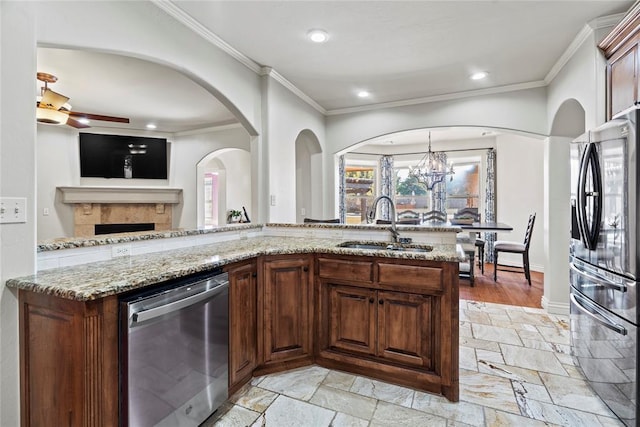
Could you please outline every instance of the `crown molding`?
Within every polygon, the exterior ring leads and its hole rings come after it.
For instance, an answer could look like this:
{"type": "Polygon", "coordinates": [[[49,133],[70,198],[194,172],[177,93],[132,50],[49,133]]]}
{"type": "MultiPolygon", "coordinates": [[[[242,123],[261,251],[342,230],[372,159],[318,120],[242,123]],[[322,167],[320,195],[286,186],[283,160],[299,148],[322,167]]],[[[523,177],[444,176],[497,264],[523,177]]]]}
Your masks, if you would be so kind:
{"type": "Polygon", "coordinates": [[[327,115],[327,110],[303,92],[292,83],[279,73],[271,67],[266,67],[266,66],[261,69],[260,75],[267,76],[272,78],[290,91],[323,115],[327,115]]]}
{"type": "Polygon", "coordinates": [[[373,110],[385,108],[390,108],[437,102],[480,96],[530,89],[547,86],[544,81],[529,82],[475,90],[418,98],[367,105],[355,107],[344,108],[326,111],[328,116],[353,113],[373,110]]]}
{"type": "Polygon", "coordinates": [[[234,48],[215,34],[177,6],[170,0],[149,0],[156,6],[164,11],[178,21],[209,42],[222,50],[259,75],[261,70],[261,66],[251,59],[234,48]]]}
{"type": "Polygon", "coordinates": [[[548,86],[561,70],[569,61],[586,40],[593,34],[595,30],[616,26],[615,25],[624,17],[625,13],[621,13],[597,18],[584,25],[581,30],[556,62],[545,77],[544,80],[548,86]]]}

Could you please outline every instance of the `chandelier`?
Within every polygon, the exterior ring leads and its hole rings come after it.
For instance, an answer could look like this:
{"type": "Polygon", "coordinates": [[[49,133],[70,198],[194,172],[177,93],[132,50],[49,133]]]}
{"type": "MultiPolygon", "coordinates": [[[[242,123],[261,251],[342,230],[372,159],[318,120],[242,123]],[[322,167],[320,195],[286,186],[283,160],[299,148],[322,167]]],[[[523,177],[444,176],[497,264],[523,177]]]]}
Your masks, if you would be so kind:
{"type": "Polygon", "coordinates": [[[425,186],[429,190],[433,190],[435,185],[442,182],[447,175],[451,175],[451,181],[454,173],[452,165],[448,167],[445,162],[440,157],[437,153],[432,152],[431,147],[431,134],[429,131],[428,147],[428,151],[415,167],[410,167],[409,176],[413,177],[421,184],[425,186]]]}

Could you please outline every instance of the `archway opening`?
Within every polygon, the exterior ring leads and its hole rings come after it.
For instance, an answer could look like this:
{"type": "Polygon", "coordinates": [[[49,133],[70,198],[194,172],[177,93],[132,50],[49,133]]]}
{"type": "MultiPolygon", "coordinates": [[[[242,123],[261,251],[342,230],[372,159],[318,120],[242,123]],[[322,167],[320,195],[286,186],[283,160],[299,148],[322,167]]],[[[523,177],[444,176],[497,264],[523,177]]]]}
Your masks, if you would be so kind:
{"type": "Polygon", "coordinates": [[[310,218],[319,218],[323,216],[322,205],[322,149],[318,139],[312,131],[308,130],[303,130],[299,134],[295,142],[296,176],[296,222],[303,222],[305,217],[310,218]]]}
{"type": "Polygon", "coordinates": [[[199,228],[206,228],[222,226],[228,223],[241,221],[245,222],[250,221],[249,213],[252,207],[251,202],[252,198],[251,181],[251,154],[246,150],[231,148],[213,151],[197,163],[197,224],[199,228]],[[238,218],[231,215],[231,211],[238,211],[242,214],[238,218]]]}

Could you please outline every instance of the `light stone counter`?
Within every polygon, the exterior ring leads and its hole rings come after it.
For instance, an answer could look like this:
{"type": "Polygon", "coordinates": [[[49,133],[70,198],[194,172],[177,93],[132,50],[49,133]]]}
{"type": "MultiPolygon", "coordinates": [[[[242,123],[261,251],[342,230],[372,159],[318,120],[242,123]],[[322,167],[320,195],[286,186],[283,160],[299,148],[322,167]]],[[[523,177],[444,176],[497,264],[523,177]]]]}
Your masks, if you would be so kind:
{"type": "Polygon", "coordinates": [[[378,250],[351,249],[336,247],[340,243],[350,239],[341,239],[294,237],[262,236],[249,238],[117,258],[109,260],[67,267],[48,269],[31,276],[9,279],[6,284],[8,287],[43,293],[80,301],[92,300],[155,284],[261,255],[316,253],[373,256],[395,258],[455,262],[463,261],[454,244],[435,244],[431,252],[406,252],[378,250]]]}

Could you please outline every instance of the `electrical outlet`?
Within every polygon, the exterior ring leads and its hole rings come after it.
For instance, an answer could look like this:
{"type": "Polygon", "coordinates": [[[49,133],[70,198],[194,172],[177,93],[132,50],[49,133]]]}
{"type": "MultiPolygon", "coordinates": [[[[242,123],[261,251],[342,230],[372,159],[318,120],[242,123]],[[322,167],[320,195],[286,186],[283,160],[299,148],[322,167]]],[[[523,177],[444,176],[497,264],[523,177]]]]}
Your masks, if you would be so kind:
{"type": "Polygon", "coordinates": [[[270,195],[270,205],[272,206],[276,206],[276,195],[270,195]]]}
{"type": "Polygon", "coordinates": [[[301,213],[300,211],[301,216],[305,216],[306,214],[306,210],[305,208],[301,208],[301,213]]]}
{"type": "Polygon", "coordinates": [[[49,209],[50,208],[43,208],[43,216],[48,216],[50,214],[49,209]]]}
{"type": "Polygon", "coordinates": [[[112,249],[112,257],[119,257],[130,256],[131,254],[131,246],[129,245],[119,245],[117,246],[113,246],[112,249]]]}
{"type": "Polygon", "coordinates": [[[240,240],[244,240],[248,238],[248,234],[246,230],[244,230],[239,232],[239,238],[240,240]]]}

